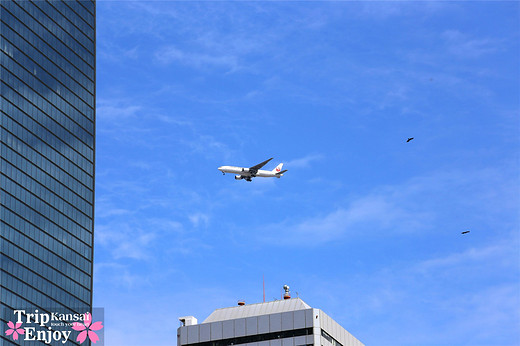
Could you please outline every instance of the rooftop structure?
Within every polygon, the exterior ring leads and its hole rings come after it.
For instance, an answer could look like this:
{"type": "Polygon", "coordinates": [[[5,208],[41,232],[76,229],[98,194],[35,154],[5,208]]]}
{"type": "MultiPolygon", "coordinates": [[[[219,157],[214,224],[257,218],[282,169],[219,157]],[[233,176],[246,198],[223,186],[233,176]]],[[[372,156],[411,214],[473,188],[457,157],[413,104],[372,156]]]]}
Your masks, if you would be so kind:
{"type": "Polygon", "coordinates": [[[185,320],[193,321],[194,317],[181,317],[183,324],[177,331],[177,345],[204,346],[245,345],[250,346],[301,346],[305,345],[340,346],[363,345],[361,342],[321,310],[313,308],[298,298],[291,299],[287,296],[283,300],[217,309],[200,324],[189,325],[185,320]]]}

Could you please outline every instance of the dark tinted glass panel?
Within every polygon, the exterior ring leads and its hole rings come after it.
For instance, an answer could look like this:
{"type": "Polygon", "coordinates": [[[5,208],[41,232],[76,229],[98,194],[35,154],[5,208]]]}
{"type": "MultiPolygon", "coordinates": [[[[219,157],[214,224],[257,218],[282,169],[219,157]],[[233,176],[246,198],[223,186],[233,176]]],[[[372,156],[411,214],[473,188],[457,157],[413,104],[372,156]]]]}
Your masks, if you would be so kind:
{"type": "Polygon", "coordinates": [[[82,312],[91,310],[94,182],[94,158],[95,40],[95,2],[66,0],[37,1],[27,0],[21,1],[1,0],[0,5],[1,106],[0,139],[1,164],[0,175],[0,297],[0,344],[12,344],[13,339],[5,336],[6,322],[12,319],[12,311],[16,309],[60,309],[60,311],[82,312]]]}

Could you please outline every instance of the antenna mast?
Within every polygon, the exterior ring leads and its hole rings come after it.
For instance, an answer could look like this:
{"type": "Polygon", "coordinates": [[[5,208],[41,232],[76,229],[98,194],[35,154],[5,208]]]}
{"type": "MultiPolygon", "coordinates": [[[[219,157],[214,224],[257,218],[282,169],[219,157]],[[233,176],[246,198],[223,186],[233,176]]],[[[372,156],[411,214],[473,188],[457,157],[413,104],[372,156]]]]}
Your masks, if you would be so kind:
{"type": "Polygon", "coordinates": [[[265,277],[263,274],[263,301],[265,304],[265,277]]]}

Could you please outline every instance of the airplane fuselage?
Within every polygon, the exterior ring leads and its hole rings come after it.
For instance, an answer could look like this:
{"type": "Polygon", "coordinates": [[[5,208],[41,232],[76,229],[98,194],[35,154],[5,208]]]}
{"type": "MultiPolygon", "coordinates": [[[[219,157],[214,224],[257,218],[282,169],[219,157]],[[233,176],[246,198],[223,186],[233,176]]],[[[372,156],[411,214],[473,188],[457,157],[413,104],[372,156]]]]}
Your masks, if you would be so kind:
{"type": "Polygon", "coordinates": [[[270,171],[264,170],[259,170],[253,173],[249,171],[249,168],[240,167],[232,166],[222,166],[217,169],[223,173],[229,173],[243,176],[244,177],[275,177],[279,178],[284,175],[282,174],[277,174],[277,172],[270,171]]]}
{"type": "Polygon", "coordinates": [[[281,163],[274,169],[270,171],[265,170],[261,170],[261,168],[274,158],[271,158],[249,168],[233,166],[221,166],[217,169],[223,173],[223,174],[228,173],[236,174],[235,177],[236,180],[241,180],[243,179],[249,182],[251,182],[254,177],[274,177],[279,178],[288,170],[282,170],[283,163],[281,163]]]}

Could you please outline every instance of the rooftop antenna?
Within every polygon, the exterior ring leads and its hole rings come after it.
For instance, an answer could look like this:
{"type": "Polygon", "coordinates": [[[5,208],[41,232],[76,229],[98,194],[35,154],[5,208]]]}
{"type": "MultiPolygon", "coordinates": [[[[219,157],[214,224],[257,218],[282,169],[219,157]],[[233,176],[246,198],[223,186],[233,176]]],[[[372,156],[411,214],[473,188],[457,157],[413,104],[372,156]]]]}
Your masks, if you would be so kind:
{"type": "Polygon", "coordinates": [[[265,277],[263,274],[263,301],[265,304],[265,277]]]}
{"type": "Polygon", "coordinates": [[[289,299],[291,298],[290,293],[289,286],[284,284],[283,289],[285,292],[285,293],[283,296],[284,301],[285,299],[289,299]]]}

